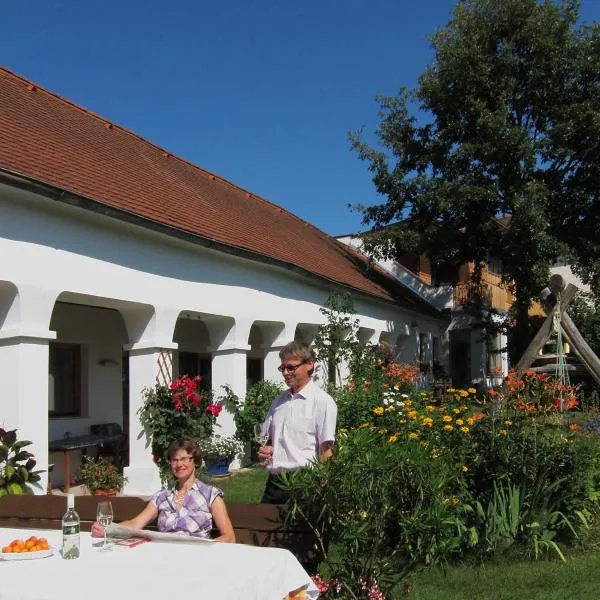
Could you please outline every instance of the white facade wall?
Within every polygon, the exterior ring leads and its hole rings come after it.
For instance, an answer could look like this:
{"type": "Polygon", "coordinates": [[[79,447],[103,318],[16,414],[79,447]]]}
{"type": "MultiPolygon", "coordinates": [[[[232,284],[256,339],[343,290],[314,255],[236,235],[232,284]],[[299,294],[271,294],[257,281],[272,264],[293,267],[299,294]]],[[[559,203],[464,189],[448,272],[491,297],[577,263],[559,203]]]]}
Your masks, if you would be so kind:
{"type": "MultiPolygon", "coordinates": [[[[175,350],[201,351],[212,356],[212,385],[217,394],[226,382],[243,398],[246,387],[245,359],[247,355],[264,357],[264,378],[276,378],[277,351],[299,332],[309,336],[324,319],[320,311],[332,287],[323,281],[279,267],[225,254],[5,185],[0,185],[0,400],[0,426],[19,429],[19,437],[34,440],[32,450],[42,468],[49,463],[48,440],[62,437],[67,431],[74,435],[88,432],[93,422],[123,422],[122,373],[122,352],[129,351],[129,424],[130,460],[126,493],[149,494],[157,488],[157,474],[137,417],[142,388],[170,378],[175,350]],[[75,419],[48,419],[48,343],[54,339],[82,344],[84,363],[83,415],[75,419]]],[[[414,358],[416,330],[438,336],[446,328],[442,318],[425,317],[364,295],[354,295],[360,325],[374,339],[400,340],[407,359],[414,358]]],[[[233,421],[225,415],[220,420],[225,432],[232,432],[233,421]]]]}

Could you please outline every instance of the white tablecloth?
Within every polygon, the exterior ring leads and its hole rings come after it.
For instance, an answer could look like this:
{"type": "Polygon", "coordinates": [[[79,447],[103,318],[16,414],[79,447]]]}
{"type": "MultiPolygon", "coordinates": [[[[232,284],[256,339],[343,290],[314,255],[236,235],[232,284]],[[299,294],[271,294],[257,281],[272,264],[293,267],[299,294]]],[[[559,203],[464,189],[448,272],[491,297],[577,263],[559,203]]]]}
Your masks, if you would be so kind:
{"type": "Polygon", "coordinates": [[[318,593],[309,576],[294,556],[287,549],[261,548],[238,544],[167,542],[151,541],[132,548],[114,545],[110,551],[100,552],[94,547],[89,533],[81,533],[80,559],[74,560],[63,560],[59,552],[61,531],[0,528],[0,548],[16,538],[25,539],[32,535],[45,536],[57,552],[51,557],[32,560],[5,561],[0,559],[0,600],[164,600],[181,597],[214,600],[281,600],[291,591],[307,585],[310,598],[316,598],[318,593]]]}

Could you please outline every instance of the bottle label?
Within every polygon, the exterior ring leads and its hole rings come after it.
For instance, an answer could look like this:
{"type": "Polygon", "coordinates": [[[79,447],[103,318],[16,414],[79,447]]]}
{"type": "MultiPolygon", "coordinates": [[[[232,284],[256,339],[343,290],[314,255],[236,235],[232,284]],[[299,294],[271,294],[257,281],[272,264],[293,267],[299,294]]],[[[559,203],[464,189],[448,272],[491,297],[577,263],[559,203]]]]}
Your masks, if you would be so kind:
{"type": "Polygon", "coordinates": [[[80,525],[78,524],[70,524],[68,525],[64,525],[63,528],[63,536],[68,536],[79,535],[80,531],[80,525]]]}

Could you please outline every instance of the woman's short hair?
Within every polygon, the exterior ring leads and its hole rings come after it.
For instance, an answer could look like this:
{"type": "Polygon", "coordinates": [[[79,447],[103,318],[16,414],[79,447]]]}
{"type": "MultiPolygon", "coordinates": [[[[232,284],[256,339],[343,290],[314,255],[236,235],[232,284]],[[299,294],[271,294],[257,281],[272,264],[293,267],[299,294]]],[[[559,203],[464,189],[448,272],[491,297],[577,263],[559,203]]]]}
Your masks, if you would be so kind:
{"type": "Polygon", "coordinates": [[[202,459],[202,453],[197,443],[192,440],[183,438],[179,438],[172,441],[169,445],[167,451],[167,460],[171,460],[180,449],[188,452],[193,457],[195,465],[200,466],[202,459]]]}
{"type": "Polygon", "coordinates": [[[280,360],[281,359],[292,356],[299,358],[303,362],[315,361],[316,359],[314,351],[311,346],[304,342],[298,341],[292,341],[282,348],[279,353],[280,360]]]}

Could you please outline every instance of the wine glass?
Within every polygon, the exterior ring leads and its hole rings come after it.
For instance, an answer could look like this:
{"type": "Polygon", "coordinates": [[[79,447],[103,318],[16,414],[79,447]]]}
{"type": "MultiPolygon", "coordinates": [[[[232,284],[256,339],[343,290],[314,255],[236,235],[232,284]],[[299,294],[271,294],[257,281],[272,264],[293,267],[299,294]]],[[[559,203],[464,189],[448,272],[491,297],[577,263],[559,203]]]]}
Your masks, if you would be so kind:
{"type": "MultiPolygon", "coordinates": [[[[262,424],[255,424],[253,430],[254,435],[253,436],[254,441],[259,444],[260,447],[264,447],[267,443],[269,438],[268,434],[263,433],[263,428],[262,424]]],[[[261,464],[265,464],[263,461],[261,464]]]]}
{"type": "Polygon", "coordinates": [[[262,424],[254,424],[254,441],[260,445],[261,447],[265,446],[268,440],[268,435],[263,433],[262,428],[262,424]]]}
{"type": "Polygon", "coordinates": [[[110,548],[107,544],[107,528],[111,525],[113,518],[113,510],[112,505],[110,501],[100,501],[97,506],[97,521],[99,525],[103,528],[104,534],[104,541],[103,545],[99,550],[105,550],[110,548]]]}

